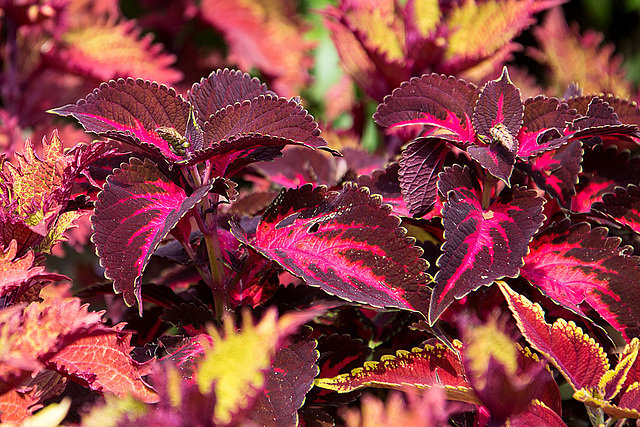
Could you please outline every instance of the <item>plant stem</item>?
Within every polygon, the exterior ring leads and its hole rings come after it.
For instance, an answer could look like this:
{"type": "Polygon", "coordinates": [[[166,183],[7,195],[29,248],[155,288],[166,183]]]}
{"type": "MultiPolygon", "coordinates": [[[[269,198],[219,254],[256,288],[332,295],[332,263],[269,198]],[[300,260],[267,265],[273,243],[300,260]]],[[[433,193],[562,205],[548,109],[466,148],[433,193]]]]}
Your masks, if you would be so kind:
{"type": "Polygon", "coordinates": [[[490,176],[488,176],[483,180],[482,201],[482,209],[485,210],[490,206],[493,186],[493,181],[490,176]]]}
{"type": "Polygon", "coordinates": [[[604,424],[604,412],[601,407],[595,408],[588,406],[590,405],[585,405],[587,410],[588,415],[592,425],[595,427],[597,427],[603,424],[604,424]]]}
{"type": "MultiPolygon", "coordinates": [[[[217,207],[219,199],[219,195],[215,194],[210,194],[199,202],[200,213],[196,214],[196,221],[200,229],[204,236],[209,262],[211,274],[211,282],[207,284],[211,287],[214,300],[214,307],[217,320],[220,322],[227,305],[227,300],[228,294],[225,289],[224,267],[221,261],[222,255],[219,238],[217,230],[217,207]]],[[[191,167],[189,171],[196,187],[202,186],[202,180],[196,167],[191,167]]]]}

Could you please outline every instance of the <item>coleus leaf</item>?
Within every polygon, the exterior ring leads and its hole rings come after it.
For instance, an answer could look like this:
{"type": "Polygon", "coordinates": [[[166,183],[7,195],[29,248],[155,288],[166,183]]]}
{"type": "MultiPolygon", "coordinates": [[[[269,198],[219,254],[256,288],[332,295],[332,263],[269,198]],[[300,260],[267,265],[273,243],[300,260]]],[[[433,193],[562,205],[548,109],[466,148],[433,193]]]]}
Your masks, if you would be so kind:
{"type": "Polygon", "coordinates": [[[61,288],[47,287],[40,292],[42,302],[33,302],[26,306],[15,305],[0,311],[0,339],[3,343],[0,353],[0,393],[5,392],[21,382],[33,372],[39,371],[50,359],[67,346],[79,339],[107,333],[108,329],[103,324],[101,319],[103,312],[88,312],[88,305],[81,305],[79,298],[62,297],[65,291],[61,288]]]}
{"type": "Polygon", "coordinates": [[[350,301],[355,301],[378,307],[393,307],[425,313],[429,290],[426,286],[429,277],[423,272],[426,262],[420,258],[421,250],[413,246],[413,240],[404,237],[406,231],[399,227],[400,220],[390,214],[390,207],[380,204],[380,197],[370,196],[367,189],[359,189],[357,185],[347,183],[341,192],[327,192],[323,186],[313,189],[310,184],[294,190],[284,190],[265,212],[258,225],[255,237],[251,239],[236,223],[232,230],[236,237],[270,259],[277,262],[293,274],[304,279],[308,285],[319,287],[328,293],[350,301]]]}
{"type": "Polygon", "coordinates": [[[273,78],[273,85],[277,92],[292,97],[308,79],[308,70],[311,66],[311,59],[308,54],[311,44],[306,38],[301,36],[305,29],[295,18],[295,5],[289,1],[275,3],[247,2],[236,0],[221,2],[214,0],[204,0],[198,8],[203,20],[221,32],[229,48],[227,59],[230,63],[237,64],[240,69],[252,69],[257,67],[265,75],[273,78]]]}
{"type": "Polygon", "coordinates": [[[578,183],[579,175],[582,170],[581,163],[583,151],[581,141],[573,141],[554,150],[544,152],[536,157],[526,162],[520,162],[516,164],[517,168],[523,171],[532,178],[536,185],[542,189],[549,195],[557,200],[561,207],[568,209],[570,208],[573,197],[576,193],[575,185],[578,183]]]}
{"type": "Polygon", "coordinates": [[[316,362],[319,354],[316,348],[316,340],[299,339],[288,345],[277,350],[272,362],[272,367],[266,382],[264,391],[253,407],[250,419],[259,425],[264,426],[298,425],[298,411],[304,403],[307,392],[313,387],[314,379],[319,371],[316,362]]]}
{"type": "Polygon", "coordinates": [[[131,78],[119,79],[102,84],[85,98],[71,104],[50,111],[63,116],[72,116],[78,120],[87,131],[141,147],[152,155],[163,157],[170,161],[183,160],[181,156],[172,150],[169,142],[157,133],[157,129],[173,129],[180,135],[185,135],[190,109],[190,104],[172,89],[154,82],[131,78]]]}
{"type": "Polygon", "coordinates": [[[409,213],[416,217],[424,216],[435,204],[437,196],[437,177],[448,151],[444,140],[437,138],[418,138],[411,142],[403,152],[400,162],[399,178],[403,197],[407,202],[409,213]]]}
{"type": "Polygon", "coordinates": [[[540,45],[541,49],[530,49],[528,52],[530,56],[547,66],[551,75],[549,81],[555,82],[557,94],[562,94],[570,83],[576,82],[588,93],[613,93],[626,97],[632,93],[631,89],[626,81],[623,70],[620,66],[621,60],[616,57],[612,57],[614,50],[613,46],[600,46],[603,36],[591,31],[582,36],[578,34],[577,29],[568,27],[561,7],[552,8],[546,16],[543,24],[532,30],[533,34],[540,45]]]}
{"type": "MultiPolygon", "coordinates": [[[[439,341],[428,345],[423,348],[414,348],[411,352],[400,350],[393,356],[389,355],[383,356],[379,362],[366,362],[363,367],[354,369],[349,373],[330,378],[319,378],[315,379],[315,385],[319,387],[345,393],[364,387],[380,387],[401,389],[407,385],[421,389],[426,389],[436,386],[444,387],[448,399],[471,403],[481,404],[465,377],[464,369],[458,355],[439,341]]],[[[458,350],[462,347],[460,341],[455,341],[454,345],[458,350]]]]}
{"type": "Polygon", "coordinates": [[[625,187],[616,187],[613,193],[607,193],[602,196],[602,201],[594,203],[591,208],[593,212],[597,212],[620,225],[628,228],[640,234],[640,188],[632,183],[625,187]]]}
{"type": "Polygon", "coordinates": [[[376,194],[382,196],[382,202],[391,206],[393,215],[405,216],[409,216],[410,214],[407,208],[407,204],[403,196],[399,182],[399,177],[401,166],[397,163],[392,163],[383,170],[376,170],[370,175],[358,175],[357,180],[358,187],[368,187],[372,194],[376,194]]]}
{"type": "Polygon", "coordinates": [[[142,37],[141,30],[134,21],[121,21],[117,23],[113,21],[103,20],[89,22],[85,19],[82,25],[71,29],[63,33],[61,37],[61,43],[48,51],[44,54],[49,60],[54,61],[72,72],[92,77],[100,81],[119,77],[134,76],[146,79],[159,81],[166,84],[175,84],[184,78],[181,72],[170,67],[175,61],[175,56],[163,51],[163,45],[153,44],[150,35],[142,37]]]}
{"type": "Polygon", "coordinates": [[[46,272],[44,266],[38,266],[34,265],[35,255],[33,251],[29,251],[22,257],[16,258],[17,246],[17,242],[13,239],[6,249],[0,245],[0,297],[4,296],[13,291],[14,300],[20,294],[31,288],[34,284],[39,282],[69,280],[66,276],[46,272]]]}
{"type": "Polygon", "coordinates": [[[187,99],[198,113],[198,117],[201,121],[205,121],[213,114],[229,106],[233,106],[237,103],[242,103],[262,95],[275,95],[275,93],[267,89],[266,84],[260,82],[257,78],[253,78],[249,75],[237,70],[224,69],[213,72],[207,77],[194,84],[188,92],[187,99]]]}
{"type": "Polygon", "coordinates": [[[150,372],[150,365],[140,365],[131,358],[129,354],[133,348],[129,344],[131,337],[130,333],[123,333],[124,324],[120,324],[113,327],[109,332],[96,336],[79,338],[59,351],[48,361],[47,366],[98,392],[109,392],[117,395],[122,398],[130,394],[147,403],[154,403],[158,401],[158,395],[142,381],[141,377],[150,372]]]}
{"type": "Polygon", "coordinates": [[[566,424],[558,414],[552,410],[542,402],[538,400],[533,400],[528,408],[519,414],[511,416],[506,422],[505,427],[525,427],[537,425],[544,425],[550,427],[566,427],[566,424]]]}
{"type": "MultiPolygon", "coordinates": [[[[551,325],[545,322],[544,313],[540,305],[531,303],[526,297],[515,292],[503,282],[497,283],[506,299],[519,327],[525,338],[555,366],[566,379],[574,390],[574,398],[593,406],[600,406],[606,412],[618,418],[622,412],[630,413],[633,418],[638,417],[637,406],[631,411],[625,411],[625,407],[615,406],[609,402],[619,394],[631,368],[637,359],[640,342],[636,337],[624,350],[615,368],[611,369],[606,355],[602,347],[592,338],[587,335],[572,321],[568,322],[560,318],[551,325]]],[[[629,387],[630,398],[633,394],[634,387],[629,387]]],[[[632,402],[627,400],[625,405],[632,402]]]]}
{"type": "Polygon", "coordinates": [[[501,424],[512,415],[523,412],[534,398],[541,398],[543,391],[552,380],[550,373],[545,368],[545,362],[529,363],[525,368],[519,361],[524,358],[519,355],[521,348],[516,344],[508,333],[504,324],[495,316],[491,316],[484,324],[474,324],[477,322],[467,321],[464,325],[464,347],[462,360],[465,368],[466,375],[480,401],[488,408],[493,422],[501,424]]]}
{"type": "Polygon", "coordinates": [[[133,157],[128,164],[124,164],[107,178],[107,182],[99,196],[92,219],[94,234],[92,238],[105,271],[105,276],[114,281],[114,290],[118,293],[124,292],[124,301],[130,306],[137,304],[142,315],[141,275],[155,249],[177,224],[212,188],[212,184],[202,186],[189,195],[180,187],[170,180],[148,159],[142,161],[133,157]]]}
{"type": "Polygon", "coordinates": [[[603,228],[592,228],[586,223],[571,225],[570,220],[564,220],[537,236],[530,246],[530,252],[524,259],[524,265],[521,269],[521,276],[557,303],[585,317],[587,313],[579,306],[584,302],[597,311],[604,319],[621,332],[627,341],[640,334],[640,293],[636,285],[640,278],[640,267],[631,247],[619,247],[620,237],[607,237],[607,230],[603,228]]]}
{"type": "Polygon", "coordinates": [[[433,126],[442,129],[441,133],[450,139],[460,142],[464,145],[473,142],[475,138],[471,120],[476,102],[480,94],[476,85],[442,75],[433,74],[413,78],[393,91],[391,95],[386,96],[383,103],[379,105],[373,118],[380,126],[387,127],[405,126],[415,124],[433,126]]]}
{"type": "MultiPolygon", "coordinates": [[[[257,325],[253,324],[248,311],[243,312],[243,319],[240,331],[236,329],[231,318],[225,317],[223,326],[224,334],[212,328],[208,328],[213,344],[206,341],[201,341],[204,348],[204,356],[196,371],[196,382],[201,392],[206,394],[213,390],[217,399],[213,420],[216,425],[227,425],[232,421],[238,423],[248,416],[248,411],[260,396],[267,385],[269,370],[273,367],[275,374],[284,374],[281,369],[294,369],[293,365],[275,365],[271,365],[278,349],[283,348],[286,338],[298,330],[300,326],[320,314],[325,309],[319,308],[291,314],[286,314],[278,319],[275,310],[268,310],[257,325]]],[[[287,360],[285,351],[280,362],[287,360]]],[[[300,395],[295,400],[300,403],[300,395]]],[[[313,359],[314,355],[308,355],[313,359]]],[[[279,416],[285,416],[282,412],[279,416]]]]}
{"type": "Polygon", "coordinates": [[[446,198],[443,209],[443,220],[446,241],[442,247],[443,253],[436,263],[441,268],[434,279],[436,283],[432,295],[429,313],[429,321],[432,325],[451,303],[484,285],[490,285],[497,279],[505,276],[514,277],[518,275],[532,238],[542,224],[544,217],[542,213],[543,199],[536,197],[535,191],[518,188],[514,189],[511,201],[505,202],[495,201],[485,208],[482,207],[480,190],[473,186],[469,169],[455,165],[441,173],[438,185],[439,192],[446,198]]]}

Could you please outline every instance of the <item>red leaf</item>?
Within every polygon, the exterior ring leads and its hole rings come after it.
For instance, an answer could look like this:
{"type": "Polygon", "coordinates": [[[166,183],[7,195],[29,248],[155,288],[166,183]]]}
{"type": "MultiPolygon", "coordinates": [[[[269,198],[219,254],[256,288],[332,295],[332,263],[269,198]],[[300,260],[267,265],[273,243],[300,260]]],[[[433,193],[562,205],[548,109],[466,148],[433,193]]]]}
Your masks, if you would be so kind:
{"type": "Polygon", "coordinates": [[[501,277],[517,277],[525,255],[528,251],[528,245],[544,219],[542,212],[543,199],[537,197],[534,191],[523,189],[515,189],[511,201],[506,203],[496,201],[486,209],[482,209],[479,191],[473,187],[468,168],[463,169],[457,164],[441,173],[438,188],[447,200],[444,204],[443,213],[446,243],[442,247],[443,253],[436,263],[440,268],[435,278],[436,284],[433,291],[428,320],[433,324],[451,303],[484,285],[489,285],[501,277]]]}
{"type": "Polygon", "coordinates": [[[201,200],[211,190],[211,185],[201,187],[188,197],[183,188],[171,181],[149,160],[142,161],[133,157],[128,164],[124,164],[107,178],[107,182],[99,196],[95,209],[95,215],[91,218],[94,230],[93,241],[102,264],[105,268],[105,276],[114,281],[114,289],[117,293],[124,292],[124,300],[130,306],[138,303],[140,315],[142,313],[141,276],[153,252],[183,216],[201,200]]]}
{"type": "Polygon", "coordinates": [[[575,390],[586,389],[595,389],[599,384],[602,377],[609,369],[609,363],[603,348],[572,322],[568,322],[563,319],[558,319],[551,325],[545,322],[543,309],[537,304],[531,303],[528,299],[512,290],[505,283],[497,282],[505,297],[521,331],[525,338],[557,368],[575,390]]]}
{"type": "Polygon", "coordinates": [[[114,393],[123,399],[128,393],[147,403],[153,403],[158,401],[157,394],[141,380],[141,376],[149,373],[149,366],[141,366],[131,359],[129,353],[133,348],[129,344],[131,338],[130,334],[121,332],[125,324],[115,325],[110,333],[92,337],[81,338],[66,347],[49,360],[48,366],[53,369],[96,391],[114,393]]]}
{"type": "Polygon", "coordinates": [[[631,247],[619,247],[620,239],[616,237],[606,237],[607,231],[604,227],[592,229],[588,223],[582,223],[571,226],[570,221],[565,220],[538,236],[531,245],[530,252],[525,258],[525,264],[521,271],[521,275],[550,298],[565,307],[586,317],[579,305],[584,302],[591,306],[608,322],[623,334],[629,342],[632,337],[640,335],[640,291],[637,285],[640,281],[640,269],[637,257],[633,256],[631,247]]]}
{"type": "Polygon", "coordinates": [[[538,400],[534,400],[530,406],[526,410],[519,414],[513,416],[508,419],[505,425],[507,427],[525,427],[536,426],[559,427],[566,427],[566,425],[560,416],[543,403],[538,400]]]}
{"type": "Polygon", "coordinates": [[[593,203],[591,210],[602,214],[611,220],[622,226],[626,227],[640,234],[640,188],[635,185],[631,184],[626,187],[616,187],[613,193],[607,193],[602,196],[602,201],[593,203]]]}
{"type": "Polygon", "coordinates": [[[341,192],[328,192],[322,187],[314,189],[309,185],[296,190],[283,191],[262,216],[254,239],[250,240],[236,224],[233,233],[243,243],[248,244],[268,258],[277,262],[290,272],[304,279],[308,285],[317,286],[326,292],[344,299],[363,303],[378,307],[395,307],[403,309],[425,312],[429,290],[426,286],[429,277],[423,273],[426,262],[420,258],[421,251],[413,245],[413,240],[404,237],[405,231],[399,227],[399,219],[389,214],[390,207],[380,204],[380,198],[370,196],[367,189],[360,189],[354,184],[347,184],[341,192]]]}

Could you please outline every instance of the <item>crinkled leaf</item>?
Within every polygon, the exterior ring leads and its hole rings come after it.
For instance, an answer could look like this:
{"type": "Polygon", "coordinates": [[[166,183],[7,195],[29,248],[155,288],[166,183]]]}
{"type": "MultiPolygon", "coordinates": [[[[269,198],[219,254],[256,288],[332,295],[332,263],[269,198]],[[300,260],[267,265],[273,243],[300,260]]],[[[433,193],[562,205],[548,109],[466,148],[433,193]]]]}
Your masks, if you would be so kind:
{"type": "Polygon", "coordinates": [[[250,419],[259,425],[264,426],[297,425],[298,421],[297,411],[302,407],[307,393],[313,386],[313,382],[319,371],[316,363],[318,356],[316,349],[316,341],[301,339],[277,350],[262,394],[257,400],[251,414],[250,419]]]}
{"type": "MultiPolygon", "coordinates": [[[[402,350],[397,351],[395,356],[387,355],[382,357],[379,362],[365,362],[363,367],[354,369],[349,373],[330,378],[319,378],[314,381],[316,386],[344,393],[365,387],[376,387],[401,389],[407,385],[421,389],[426,389],[436,386],[443,386],[449,399],[478,404],[480,403],[469,384],[465,378],[464,369],[457,354],[440,342],[426,345],[422,348],[414,348],[411,352],[402,350]]],[[[457,340],[454,345],[459,349],[461,345],[457,340]]]]}
{"type": "Polygon", "coordinates": [[[592,31],[579,35],[576,30],[568,27],[561,7],[556,7],[547,14],[543,24],[534,28],[532,32],[540,45],[540,50],[529,50],[529,54],[537,60],[547,66],[551,75],[549,80],[556,85],[556,93],[561,94],[571,83],[576,82],[585,92],[590,93],[608,92],[627,97],[631,91],[621,67],[621,58],[612,56],[615,48],[611,45],[600,46],[602,41],[602,35],[592,31]]]}
{"type": "Polygon", "coordinates": [[[22,257],[16,259],[17,246],[17,242],[13,239],[6,249],[0,246],[0,296],[4,296],[13,291],[24,292],[34,284],[38,282],[64,280],[69,278],[58,274],[45,272],[45,266],[34,266],[34,254],[31,250],[22,257]]]}
{"type": "Polygon", "coordinates": [[[80,338],[58,352],[48,362],[47,366],[70,377],[93,390],[101,392],[109,392],[124,398],[127,394],[132,394],[142,401],[150,403],[157,402],[158,398],[157,394],[142,381],[141,376],[148,374],[149,366],[139,365],[130,357],[129,352],[134,348],[129,345],[131,334],[121,332],[125,324],[119,324],[107,333],[97,336],[80,338]]]}
{"type": "Polygon", "coordinates": [[[88,305],[81,305],[79,298],[61,297],[62,289],[53,288],[51,291],[46,288],[41,291],[42,302],[31,302],[28,306],[15,305],[0,311],[0,340],[3,344],[0,348],[0,393],[4,392],[16,385],[33,372],[42,368],[53,356],[78,339],[106,333],[108,329],[104,327],[101,319],[103,312],[88,312],[88,305]]]}
{"type": "Polygon", "coordinates": [[[133,157],[129,164],[124,164],[109,176],[96,204],[95,215],[91,218],[94,230],[93,240],[102,265],[105,269],[105,276],[114,281],[114,290],[118,293],[123,292],[125,302],[130,306],[137,303],[142,314],[141,283],[141,275],[154,251],[184,215],[198,203],[211,189],[211,185],[202,186],[189,196],[183,189],[170,180],[147,158],[144,162],[133,157]]]}
{"type": "Polygon", "coordinates": [[[539,304],[534,304],[522,295],[515,292],[503,282],[497,282],[505,297],[522,333],[532,346],[546,357],[560,372],[567,380],[574,390],[587,389],[595,389],[603,376],[610,368],[606,354],[603,349],[597,342],[582,331],[574,322],[565,320],[560,318],[551,325],[544,321],[544,312],[539,304]]]}
{"type": "Polygon", "coordinates": [[[521,162],[517,163],[516,167],[523,171],[533,179],[537,186],[544,190],[546,193],[557,200],[561,207],[568,209],[571,207],[572,197],[576,194],[575,186],[578,182],[579,175],[582,170],[580,163],[581,163],[583,151],[581,141],[573,141],[555,150],[545,152],[538,156],[525,162],[521,162]]]}
{"type": "Polygon", "coordinates": [[[445,236],[446,241],[442,247],[443,253],[436,263],[440,268],[435,278],[436,285],[433,290],[429,314],[429,320],[432,325],[451,303],[484,285],[489,285],[501,277],[517,277],[524,258],[528,251],[528,245],[545,218],[542,213],[543,199],[536,197],[535,191],[517,188],[513,190],[512,200],[508,202],[495,201],[484,210],[481,205],[481,193],[472,185],[469,169],[455,165],[440,174],[438,189],[446,199],[443,209],[445,236]]]}
{"type": "Polygon", "coordinates": [[[591,208],[594,212],[601,213],[611,220],[640,234],[640,187],[631,184],[625,187],[616,187],[613,193],[607,193],[602,196],[602,201],[594,203],[591,208]]]}
{"type": "Polygon", "coordinates": [[[212,72],[207,78],[203,78],[192,86],[187,96],[187,100],[193,105],[202,121],[206,121],[211,115],[228,106],[243,102],[257,97],[261,95],[276,95],[267,89],[266,85],[262,83],[256,78],[252,78],[249,74],[234,70],[225,69],[212,72]]]}
{"type": "Polygon", "coordinates": [[[401,155],[399,175],[403,198],[407,201],[409,213],[416,217],[420,217],[427,213],[435,204],[437,195],[437,177],[448,151],[445,140],[437,138],[418,138],[407,146],[401,155]]]}
{"type": "Polygon", "coordinates": [[[367,189],[360,189],[354,184],[347,184],[341,192],[327,192],[322,186],[315,189],[308,185],[296,190],[283,191],[262,216],[254,239],[249,240],[245,232],[235,225],[233,234],[242,242],[249,245],[268,258],[279,263],[290,272],[304,279],[308,285],[317,286],[328,293],[350,301],[356,301],[378,307],[393,307],[425,313],[429,290],[426,286],[429,277],[423,273],[426,263],[420,256],[422,251],[413,245],[413,240],[405,237],[406,231],[399,227],[400,220],[390,214],[390,206],[380,205],[380,197],[370,196],[367,189]]]}
{"type": "Polygon", "coordinates": [[[131,78],[121,79],[103,83],[85,98],[71,104],[50,111],[63,116],[72,116],[80,122],[86,131],[139,146],[154,155],[162,156],[170,161],[179,161],[183,158],[172,150],[168,141],[162,138],[157,131],[160,128],[174,129],[180,136],[185,134],[190,108],[189,103],[172,89],[154,82],[131,78]]]}
{"type": "Polygon", "coordinates": [[[506,422],[505,427],[526,427],[539,425],[543,425],[549,427],[566,427],[566,424],[559,415],[548,407],[542,402],[538,400],[533,400],[530,406],[524,411],[519,414],[511,416],[506,422]]]}
{"type": "Polygon", "coordinates": [[[378,106],[374,119],[380,126],[387,127],[404,126],[414,124],[438,127],[444,135],[464,144],[472,143],[475,139],[471,118],[479,94],[476,85],[442,75],[432,74],[413,78],[393,91],[391,95],[386,96],[383,103],[378,106]]]}
{"type": "Polygon", "coordinates": [[[162,46],[158,44],[153,44],[151,35],[141,36],[142,31],[134,21],[121,21],[117,23],[112,21],[102,20],[91,22],[86,21],[81,25],[63,33],[61,39],[62,44],[45,54],[67,69],[76,73],[89,76],[101,81],[122,77],[138,77],[161,82],[167,84],[173,84],[179,82],[183,76],[181,72],[170,67],[175,61],[175,56],[164,51],[162,46]]]}
{"type": "Polygon", "coordinates": [[[20,392],[14,389],[15,390],[10,390],[0,395],[0,423],[20,423],[32,415],[32,412],[38,408],[39,397],[33,397],[33,393],[27,392],[20,392]]]}
{"type": "Polygon", "coordinates": [[[586,314],[580,306],[584,301],[594,309],[608,322],[624,335],[627,340],[640,335],[640,291],[637,284],[640,280],[640,267],[631,247],[619,247],[620,237],[607,237],[607,230],[603,228],[592,228],[586,222],[572,225],[566,220],[546,230],[534,240],[530,246],[530,252],[525,258],[525,265],[521,269],[521,276],[559,304],[586,317],[586,314]]]}

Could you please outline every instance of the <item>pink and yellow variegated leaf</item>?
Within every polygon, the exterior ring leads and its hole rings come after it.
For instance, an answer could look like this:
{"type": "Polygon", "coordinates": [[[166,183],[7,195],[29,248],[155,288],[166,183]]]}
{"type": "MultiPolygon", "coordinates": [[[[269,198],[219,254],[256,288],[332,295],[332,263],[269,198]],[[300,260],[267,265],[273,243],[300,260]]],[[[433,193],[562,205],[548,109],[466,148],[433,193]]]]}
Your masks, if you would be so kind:
{"type": "Polygon", "coordinates": [[[638,353],[640,342],[636,337],[625,348],[623,352],[620,356],[619,360],[614,369],[610,370],[603,375],[598,385],[598,393],[606,400],[610,400],[617,396],[627,379],[630,370],[638,358],[638,353]]]}
{"type": "Polygon", "coordinates": [[[574,398],[579,401],[580,401],[593,408],[600,408],[608,415],[614,418],[619,418],[640,419],[640,407],[636,406],[635,408],[629,408],[614,404],[609,401],[597,396],[593,396],[593,394],[587,390],[582,389],[574,393],[574,398]]]}
{"type": "MultiPolygon", "coordinates": [[[[401,389],[407,386],[415,387],[419,389],[426,389],[436,386],[444,387],[448,399],[471,403],[481,404],[473,391],[469,382],[465,379],[464,368],[457,354],[440,342],[427,345],[423,348],[415,348],[411,351],[399,350],[395,356],[383,356],[379,362],[365,362],[364,366],[353,370],[349,373],[330,378],[319,378],[314,381],[316,386],[336,391],[340,393],[346,393],[364,387],[372,387],[401,389]]],[[[461,343],[457,341],[453,345],[461,349],[461,343]]]]}
{"type": "Polygon", "coordinates": [[[585,302],[599,313],[604,319],[621,332],[627,341],[640,334],[640,290],[637,285],[640,280],[640,270],[638,257],[632,256],[632,247],[619,247],[620,238],[607,236],[607,230],[603,228],[591,229],[590,225],[586,223],[571,225],[568,219],[546,230],[536,238],[530,246],[530,253],[524,258],[525,264],[521,269],[521,276],[559,304],[579,314],[587,316],[579,305],[585,302]]]}
{"type": "Polygon", "coordinates": [[[567,322],[563,319],[558,319],[551,325],[545,322],[543,309],[538,304],[534,304],[522,295],[515,292],[503,282],[497,282],[508,303],[510,308],[523,335],[535,349],[544,355],[560,372],[567,380],[575,391],[582,389],[596,389],[604,375],[609,371],[610,365],[603,348],[571,321],[567,322]]]}
{"type": "Polygon", "coordinates": [[[0,311],[0,340],[4,344],[0,350],[0,394],[21,382],[33,372],[40,370],[54,355],[78,339],[106,333],[107,329],[102,322],[102,312],[88,312],[88,305],[81,305],[79,298],[61,297],[65,290],[61,288],[44,288],[39,295],[44,299],[40,302],[33,302],[26,306],[15,305],[0,311]]]}
{"type": "Polygon", "coordinates": [[[253,99],[261,95],[276,95],[267,89],[266,84],[262,83],[256,78],[252,78],[249,74],[234,70],[225,69],[213,72],[207,77],[194,84],[188,92],[187,99],[196,110],[201,121],[206,121],[211,115],[228,106],[233,106],[238,103],[253,99]]]}
{"type": "Polygon", "coordinates": [[[46,272],[44,266],[35,266],[34,263],[35,256],[33,251],[29,251],[22,257],[16,259],[17,246],[17,242],[13,239],[6,249],[0,245],[0,297],[15,291],[19,293],[24,292],[34,284],[38,282],[69,280],[66,276],[46,272]]]}
{"type": "Polygon", "coordinates": [[[602,35],[592,31],[579,35],[575,29],[571,29],[567,24],[561,7],[556,7],[547,14],[543,24],[534,29],[533,33],[541,46],[540,50],[530,50],[530,55],[548,67],[551,75],[550,81],[554,82],[556,93],[561,96],[569,85],[575,82],[587,93],[614,93],[619,96],[628,97],[631,93],[631,89],[625,78],[624,72],[621,66],[621,58],[613,56],[614,48],[610,45],[600,46],[602,41],[602,35]]]}
{"type": "Polygon", "coordinates": [[[105,276],[114,281],[114,290],[118,293],[124,292],[124,301],[130,306],[137,303],[142,314],[141,277],[143,271],[156,248],[178,223],[212,188],[212,184],[198,188],[190,195],[185,194],[185,190],[170,180],[147,158],[144,162],[136,158],[132,158],[129,164],[124,164],[109,176],[96,204],[95,213],[91,218],[94,231],[93,240],[102,265],[105,269],[105,276]]]}
{"type": "Polygon", "coordinates": [[[392,127],[414,125],[432,126],[437,128],[436,135],[457,141],[463,145],[471,144],[476,140],[471,120],[474,108],[480,92],[475,85],[443,75],[432,74],[424,75],[420,78],[415,77],[408,81],[403,83],[389,95],[385,97],[384,102],[378,106],[374,119],[381,127],[392,127]]]}
{"type": "Polygon", "coordinates": [[[72,116],[80,122],[86,131],[139,146],[154,155],[163,157],[170,161],[179,161],[183,158],[170,149],[170,144],[156,132],[161,128],[173,128],[181,135],[185,135],[189,117],[190,105],[174,89],[146,80],[129,78],[125,79],[120,78],[102,84],[90,94],[74,103],[50,111],[63,116],[72,116]]]}
{"type": "Polygon", "coordinates": [[[65,347],[48,360],[47,366],[94,390],[102,393],[107,392],[115,394],[122,398],[130,394],[147,403],[153,403],[158,401],[158,396],[151,388],[142,381],[141,377],[149,373],[151,365],[141,365],[134,361],[129,354],[133,348],[130,344],[131,334],[122,332],[125,324],[118,324],[106,333],[90,337],[81,337],[65,347]]]}
{"type": "Polygon", "coordinates": [[[151,35],[141,36],[141,29],[137,27],[135,21],[124,21],[117,23],[99,20],[98,22],[83,22],[82,26],[77,27],[63,33],[61,45],[44,54],[51,60],[55,61],[72,72],[92,77],[100,81],[104,81],[120,77],[137,77],[157,81],[170,85],[179,82],[183,77],[181,72],[170,67],[175,61],[175,56],[163,51],[163,47],[159,44],[152,44],[151,35]]]}
{"type": "Polygon", "coordinates": [[[601,202],[596,202],[591,206],[592,211],[597,212],[620,225],[628,228],[640,234],[640,188],[632,183],[625,187],[616,187],[613,192],[604,194],[601,202]]]}
{"type": "Polygon", "coordinates": [[[552,410],[542,402],[538,400],[533,400],[530,406],[526,410],[516,415],[511,416],[506,422],[505,427],[523,427],[536,426],[559,427],[566,427],[567,425],[557,413],[552,410]]]}
{"type": "Polygon", "coordinates": [[[325,187],[312,188],[310,184],[294,190],[283,191],[263,215],[258,225],[255,237],[251,239],[236,225],[233,230],[235,236],[242,242],[249,245],[268,258],[277,262],[293,274],[304,279],[308,285],[319,287],[326,292],[344,299],[363,303],[378,307],[393,307],[426,313],[429,290],[426,284],[430,278],[423,271],[427,264],[420,256],[422,251],[413,245],[413,240],[405,237],[406,231],[399,227],[400,219],[390,214],[390,206],[380,204],[380,197],[370,196],[367,188],[360,189],[354,184],[346,184],[341,192],[327,192],[325,187]]]}
{"type": "Polygon", "coordinates": [[[501,277],[516,277],[519,273],[524,257],[527,253],[529,243],[541,225],[544,218],[542,208],[544,201],[531,190],[515,188],[511,200],[507,204],[496,200],[485,209],[481,206],[481,191],[473,186],[469,169],[455,165],[440,174],[438,189],[446,201],[442,210],[446,241],[442,247],[443,253],[436,263],[440,268],[435,278],[436,285],[433,290],[428,320],[433,324],[450,304],[482,286],[491,284],[501,277]]]}
{"type": "Polygon", "coordinates": [[[448,36],[448,41],[444,55],[444,64],[440,66],[446,73],[458,75],[461,71],[476,65],[482,61],[491,57],[506,47],[507,51],[501,53],[503,57],[518,49],[518,45],[511,41],[518,35],[535,22],[534,15],[540,11],[561,3],[563,0],[555,0],[548,2],[538,2],[534,0],[494,0],[482,1],[471,0],[457,3],[446,16],[445,21],[451,32],[448,36]]]}

